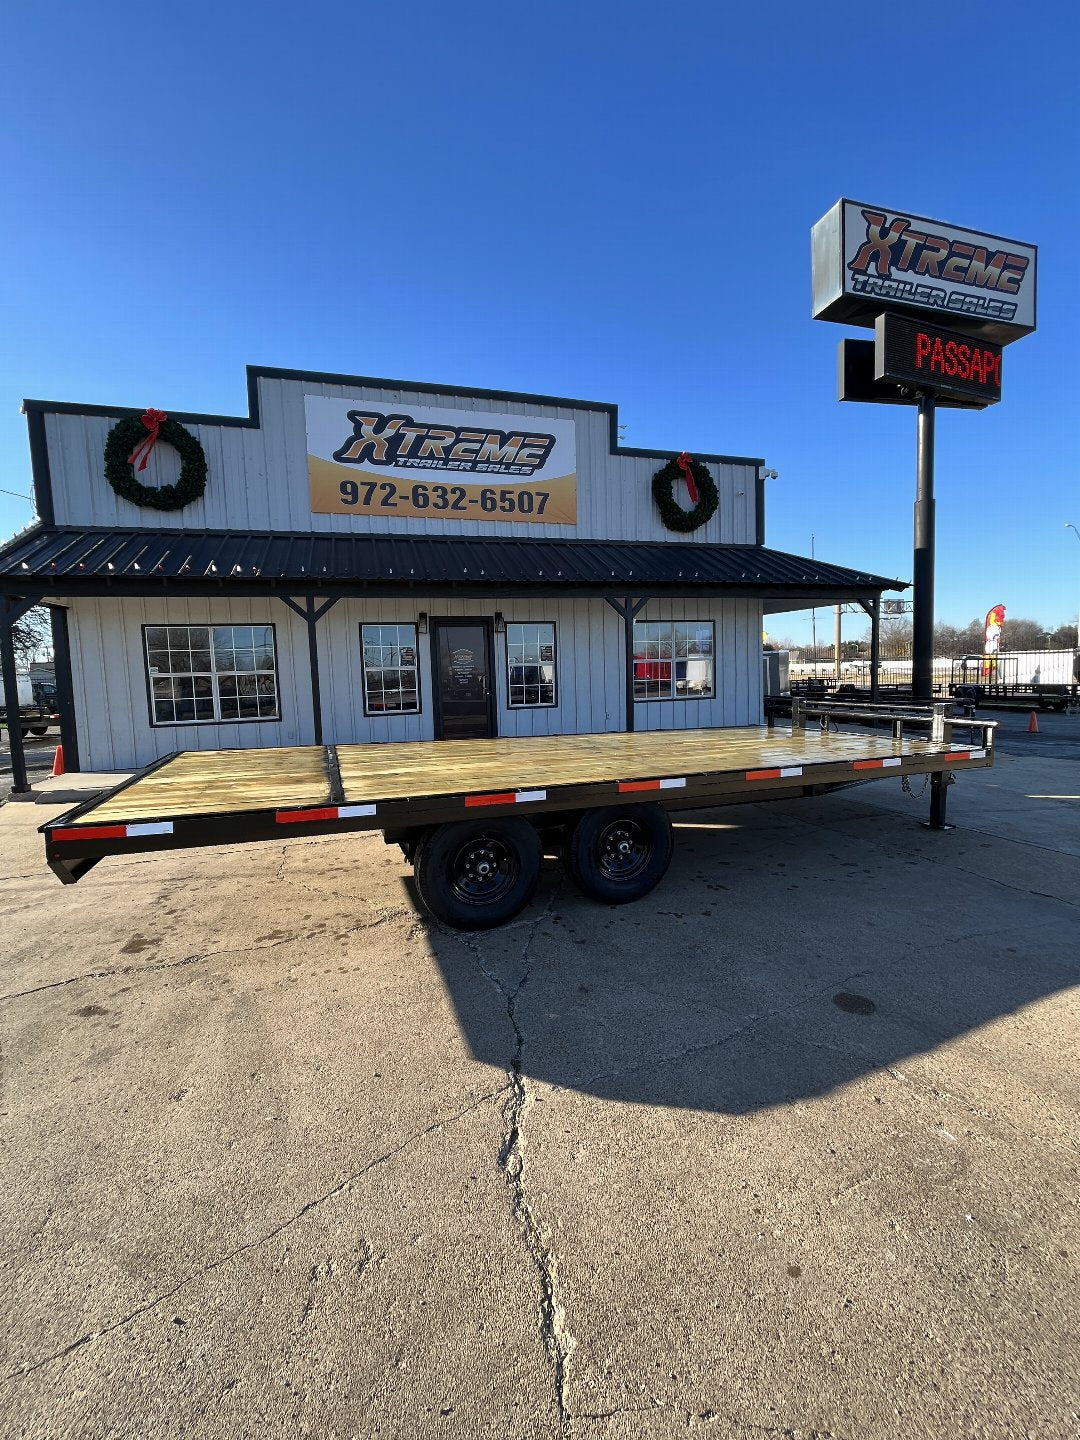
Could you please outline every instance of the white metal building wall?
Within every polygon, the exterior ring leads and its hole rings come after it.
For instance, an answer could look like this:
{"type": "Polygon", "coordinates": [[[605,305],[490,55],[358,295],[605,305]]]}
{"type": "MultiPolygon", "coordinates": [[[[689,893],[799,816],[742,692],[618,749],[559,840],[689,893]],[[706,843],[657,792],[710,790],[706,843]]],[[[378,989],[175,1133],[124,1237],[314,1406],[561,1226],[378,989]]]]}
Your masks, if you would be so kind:
{"type": "Polygon", "coordinates": [[[70,602],[69,615],[73,685],[81,766],[83,770],[124,770],[144,766],[160,756],[182,749],[256,748],[313,743],[313,722],[306,625],[281,602],[270,597],[249,599],[87,599],[70,602]],[[150,720],[142,626],[215,624],[275,624],[281,720],[153,727],[150,720]]]}
{"type": "MultiPolygon", "coordinates": [[[[126,771],[177,749],[249,748],[314,743],[307,628],[279,599],[266,599],[78,600],[69,607],[74,690],[82,769],[126,771]],[[149,624],[215,624],[272,623],[275,627],[281,721],[155,727],[150,724],[142,627],[149,624]]],[[[318,624],[324,739],[329,743],[359,743],[432,738],[433,721],[430,635],[419,637],[422,708],[420,715],[364,717],[360,628],[361,622],[414,622],[422,610],[431,617],[492,616],[499,609],[507,621],[555,621],[559,704],[553,708],[510,710],[507,706],[505,636],[495,636],[498,725],[500,735],[572,734],[622,730],[626,725],[622,619],[600,599],[447,600],[412,597],[399,600],[340,600],[318,624]]],[[[639,619],[713,620],[716,628],[716,695],[709,699],[638,702],[634,721],[640,730],[753,724],[761,721],[760,604],[751,600],[650,600],[639,619]]]]}
{"type": "MultiPolygon", "coordinates": [[[[433,394],[260,378],[260,427],[191,425],[207,456],[209,479],[204,498],[164,517],[119,498],[103,477],[103,448],[114,421],[107,417],[47,413],[45,417],[57,524],[254,531],[401,533],[428,535],[645,540],[669,543],[754,543],[756,536],[755,469],[747,465],[709,465],[719,490],[719,510],[709,523],[686,537],[664,529],[652,498],[651,477],[662,462],[656,458],[610,455],[609,412],[456,395],[452,392],[433,394]],[[490,522],[470,517],[467,524],[441,519],[314,514],[310,511],[304,402],[305,392],[385,404],[521,414],[576,420],[578,522],[575,526],[490,522]]],[[[142,480],[152,484],[173,483],[179,474],[179,457],[165,445],[155,448],[142,480]]]]}

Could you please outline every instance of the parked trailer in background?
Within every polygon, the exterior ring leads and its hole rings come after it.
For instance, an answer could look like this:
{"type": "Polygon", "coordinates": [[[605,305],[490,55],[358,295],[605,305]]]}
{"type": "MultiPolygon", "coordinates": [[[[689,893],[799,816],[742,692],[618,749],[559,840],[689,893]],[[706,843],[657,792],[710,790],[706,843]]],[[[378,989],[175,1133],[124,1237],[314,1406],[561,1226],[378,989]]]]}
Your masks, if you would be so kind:
{"type": "MultiPolygon", "coordinates": [[[[30,675],[17,676],[17,687],[22,733],[43,736],[47,733],[49,726],[59,724],[55,686],[45,681],[32,681],[30,675]]],[[[0,724],[7,726],[8,720],[5,706],[0,703],[0,724]]]]}
{"type": "Polygon", "coordinates": [[[987,705],[1036,706],[1045,710],[1062,709],[1080,699],[1080,651],[1074,649],[1021,652],[1000,652],[989,675],[984,673],[984,656],[968,655],[954,662],[951,670],[949,693],[959,699],[987,705]]]}
{"type": "Polygon", "coordinates": [[[833,719],[865,717],[865,710],[793,701],[789,731],[767,726],[478,740],[311,746],[279,749],[183,752],[158,761],[112,792],[43,825],[47,862],[64,883],[75,883],[104,856],[380,829],[413,866],[419,897],[436,917],[459,929],[487,929],[512,919],[534,894],[544,853],[558,854],[579,890],[605,904],[622,904],[648,894],[664,876],[673,852],[672,810],[814,796],[866,780],[921,774],[931,778],[930,826],[944,828],[946,786],[952,771],[992,765],[994,722],[975,721],[963,726],[964,744],[954,744],[946,708],[873,711],[872,720],[890,723],[891,734],[842,733],[831,729],[833,719]]]}

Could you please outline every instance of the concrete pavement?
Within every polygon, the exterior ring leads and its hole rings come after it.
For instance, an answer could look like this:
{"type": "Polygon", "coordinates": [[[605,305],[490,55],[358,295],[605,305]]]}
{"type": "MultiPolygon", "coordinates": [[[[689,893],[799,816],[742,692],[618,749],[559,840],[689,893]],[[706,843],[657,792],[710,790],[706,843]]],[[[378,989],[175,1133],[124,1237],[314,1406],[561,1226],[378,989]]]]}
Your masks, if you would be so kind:
{"type": "Polygon", "coordinates": [[[7,1318],[0,1423],[3,1436],[648,1436],[924,1437],[1073,1436],[1077,1428],[1075,981],[1080,960],[1080,764],[1005,753],[992,771],[962,775],[950,794],[951,833],[919,829],[926,808],[886,781],[822,799],[686,814],[668,880],[641,904],[610,910],[576,897],[552,864],[534,904],[515,925],[481,936],[454,935],[417,914],[401,854],[370,835],[104,861],[76,887],[62,887],[45,868],[35,826],[55,810],[26,803],[0,809],[0,940],[5,1048],[2,1306],[7,1318]]]}

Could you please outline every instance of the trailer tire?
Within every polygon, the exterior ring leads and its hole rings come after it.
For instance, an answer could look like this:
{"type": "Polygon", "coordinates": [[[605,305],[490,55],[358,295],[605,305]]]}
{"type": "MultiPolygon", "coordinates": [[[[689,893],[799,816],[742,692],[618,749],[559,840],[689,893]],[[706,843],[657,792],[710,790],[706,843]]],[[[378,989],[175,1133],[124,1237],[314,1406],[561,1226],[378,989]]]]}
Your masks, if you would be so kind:
{"type": "Polygon", "coordinates": [[[587,895],[606,904],[622,904],[634,901],[649,893],[663,877],[671,861],[674,845],[672,826],[667,812],[656,803],[596,808],[584,812],[568,836],[564,854],[566,867],[576,886],[587,895]]]}
{"type": "Polygon", "coordinates": [[[48,727],[44,725],[42,726],[32,725],[26,727],[27,733],[34,736],[45,736],[48,731],[48,727]]]}
{"type": "Polygon", "coordinates": [[[485,930],[508,922],[530,902],[538,881],[542,856],[540,838],[531,824],[518,818],[446,824],[435,828],[420,840],[413,859],[416,885],[424,905],[435,917],[460,930],[485,930]]]}

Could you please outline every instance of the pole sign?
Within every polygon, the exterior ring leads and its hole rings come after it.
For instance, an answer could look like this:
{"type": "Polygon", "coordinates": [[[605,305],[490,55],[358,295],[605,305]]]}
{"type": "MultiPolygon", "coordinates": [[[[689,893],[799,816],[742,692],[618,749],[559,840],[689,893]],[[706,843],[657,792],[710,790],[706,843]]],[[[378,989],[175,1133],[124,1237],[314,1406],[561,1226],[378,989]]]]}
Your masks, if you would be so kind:
{"type": "Polygon", "coordinates": [[[814,225],[812,233],[813,318],[872,327],[879,312],[920,314],[969,335],[983,336],[1005,345],[1036,329],[1036,247],[889,208],[842,199],[814,225]]]}
{"type": "Polygon", "coordinates": [[[976,400],[984,406],[1001,400],[1002,349],[1000,345],[942,328],[934,323],[891,314],[881,314],[875,324],[875,379],[900,383],[921,391],[976,400]]]}

